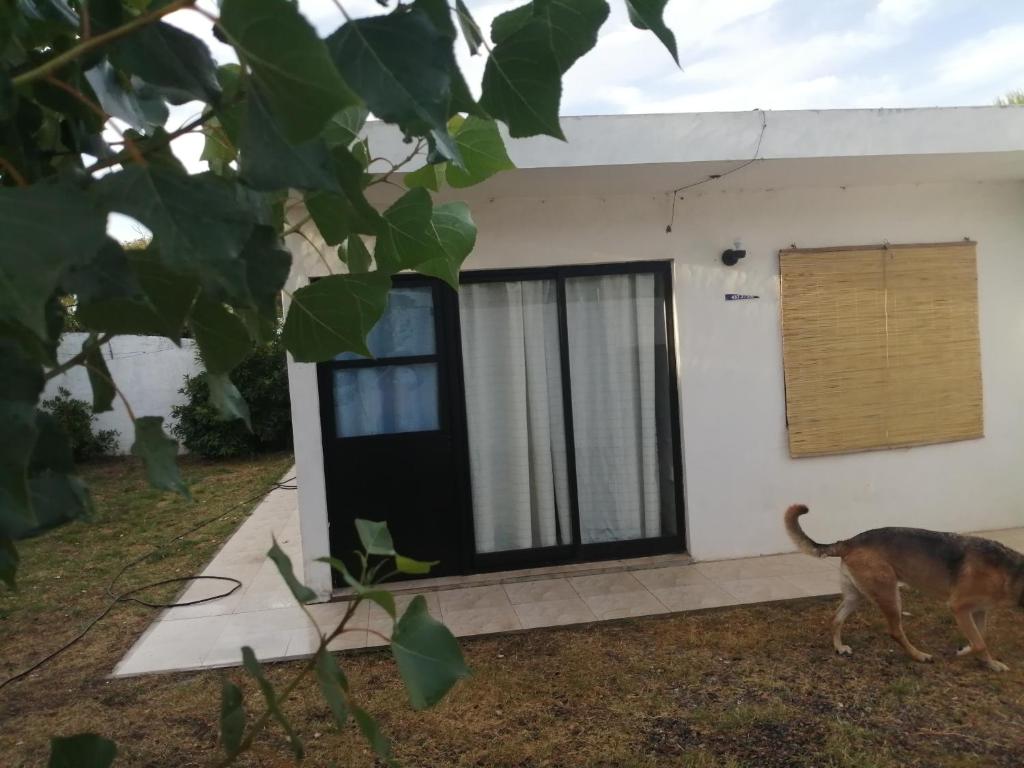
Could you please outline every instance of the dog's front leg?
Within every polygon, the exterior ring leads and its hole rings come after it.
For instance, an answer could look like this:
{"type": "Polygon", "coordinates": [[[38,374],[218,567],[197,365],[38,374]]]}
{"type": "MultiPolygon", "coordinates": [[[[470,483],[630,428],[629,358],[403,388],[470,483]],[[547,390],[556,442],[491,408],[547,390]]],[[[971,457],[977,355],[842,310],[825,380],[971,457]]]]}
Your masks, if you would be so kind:
{"type": "MultiPolygon", "coordinates": [[[[954,615],[959,627],[966,637],[969,643],[966,653],[970,653],[979,657],[988,668],[994,671],[1006,671],[1010,668],[1005,664],[993,658],[977,625],[974,618],[974,610],[972,606],[958,606],[953,608],[954,615]]],[[[961,649],[959,655],[965,655],[965,650],[961,649]]]]}

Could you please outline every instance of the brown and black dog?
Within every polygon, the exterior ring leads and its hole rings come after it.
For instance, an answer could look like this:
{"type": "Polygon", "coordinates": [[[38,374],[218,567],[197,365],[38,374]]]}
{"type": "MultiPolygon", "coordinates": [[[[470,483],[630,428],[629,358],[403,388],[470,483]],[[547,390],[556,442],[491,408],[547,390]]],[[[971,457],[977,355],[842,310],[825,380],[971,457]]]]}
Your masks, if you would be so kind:
{"type": "Polygon", "coordinates": [[[874,601],[884,614],[890,633],[914,660],[925,662],[933,658],[912,645],[903,631],[900,584],[906,584],[922,592],[946,600],[969,644],[958,651],[958,655],[976,654],[991,670],[1004,671],[1009,667],[992,657],[983,637],[987,612],[998,604],[1024,607],[1024,555],[996,542],[978,537],[910,528],[888,527],[866,531],[846,540],[825,544],[816,543],[802,530],[798,518],[809,511],[805,505],[793,505],[787,509],[784,518],[787,532],[801,551],[814,557],[840,557],[842,602],[832,622],[833,646],[839,655],[848,655],[853,652],[841,639],[841,626],[866,596],[874,601]]]}

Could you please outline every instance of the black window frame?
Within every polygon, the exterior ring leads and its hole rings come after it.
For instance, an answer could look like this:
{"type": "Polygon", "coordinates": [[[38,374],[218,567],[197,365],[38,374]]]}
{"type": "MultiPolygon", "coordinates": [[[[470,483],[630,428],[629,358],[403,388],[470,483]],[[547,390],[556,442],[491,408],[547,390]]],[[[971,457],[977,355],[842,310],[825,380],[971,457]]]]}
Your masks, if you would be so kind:
{"type": "MultiPolygon", "coordinates": [[[[460,273],[460,284],[553,280],[556,286],[563,409],[566,445],[572,542],[564,545],[483,553],[476,552],[469,468],[468,432],[464,439],[465,510],[464,535],[470,549],[468,556],[474,573],[573,562],[638,557],[686,551],[684,478],[683,473],[681,423],[678,384],[673,290],[674,278],[673,263],[670,259],[596,264],[468,270],[460,273]],[[664,300],[670,431],[671,440],[676,533],[666,536],[608,542],[582,543],[573,414],[565,285],[568,278],[652,274],[659,280],[664,300]]],[[[461,416],[460,421],[466,423],[462,348],[458,349],[461,416]]],[[[456,310],[456,321],[462,322],[456,310]]]]}
{"type": "Polygon", "coordinates": [[[433,305],[434,333],[434,352],[429,354],[382,357],[364,357],[342,360],[334,359],[320,363],[327,371],[325,378],[333,389],[334,371],[370,368],[381,368],[421,364],[435,364],[437,376],[437,403],[438,425],[437,429],[378,433],[346,436],[339,434],[336,409],[337,405],[331,392],[330,439],[352,441],[434,434],[447,432],[451,425],[451,417],[448,411],[444,389],[447,385],[447,377],[440,348],[444,330],[441,303],[446,298],[442,295],[443,287],[435,280],[426,276],[412,275],[400,275],[395,278],[391,289],[413,287],[430,287],[433,305]]]}

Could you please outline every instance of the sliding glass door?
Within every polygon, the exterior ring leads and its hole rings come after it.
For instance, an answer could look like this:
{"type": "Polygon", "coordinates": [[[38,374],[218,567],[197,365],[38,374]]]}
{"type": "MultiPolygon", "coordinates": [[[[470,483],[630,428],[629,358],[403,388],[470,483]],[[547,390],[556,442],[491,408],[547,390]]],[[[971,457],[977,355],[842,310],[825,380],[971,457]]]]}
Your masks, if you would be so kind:
{"type": "Polygon", "coordinates": [[[682,549],[680,527],[679,440],[669,311],[670,272],[667,263],[465,273],[459,299],[473,533],[477,566],[496,567],[522,563],[633,555],[682,549]]]}

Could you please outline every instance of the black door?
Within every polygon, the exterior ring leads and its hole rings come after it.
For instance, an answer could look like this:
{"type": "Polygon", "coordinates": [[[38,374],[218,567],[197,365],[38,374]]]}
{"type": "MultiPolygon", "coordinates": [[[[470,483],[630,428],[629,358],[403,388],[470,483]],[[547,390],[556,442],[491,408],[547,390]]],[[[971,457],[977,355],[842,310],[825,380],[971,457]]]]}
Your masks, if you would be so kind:
{"type": "Polygon", "coordinates": [[[457,329],[453,291],[438,280],[404,276],[395,279],[386,312],[367,338],[372,359],[347,353],[318,367],[331,554],[351,562],[351,553],[359,547],[353,521],[358,518],[387,521],[398,552],[411,558],[440,562],[431,575],[462,573],[464,550],[458,487],[464,481],[457,452],[461,442],[453,436],[464,434],[458,396],[457,329]]]}

